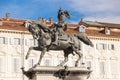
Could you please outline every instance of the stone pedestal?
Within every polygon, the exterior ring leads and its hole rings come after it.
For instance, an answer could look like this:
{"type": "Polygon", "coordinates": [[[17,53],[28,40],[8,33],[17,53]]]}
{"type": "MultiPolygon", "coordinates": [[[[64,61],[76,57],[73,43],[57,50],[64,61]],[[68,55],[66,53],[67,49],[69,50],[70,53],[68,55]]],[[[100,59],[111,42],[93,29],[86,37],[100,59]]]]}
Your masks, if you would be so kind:
{"type": "Polygon", "coordinates": [[[53,66],[55,67],[48,66],[50,67],[41,66],[37,66],[35,67],[34,67],[30,69],[27,71],[23,71],[23,72],[29,79],[30,80],[87,80],[87,76],[88,78],[89,76],[91,72],[92,71],[85,68],[75,67],[57,67],[53,66]]]}

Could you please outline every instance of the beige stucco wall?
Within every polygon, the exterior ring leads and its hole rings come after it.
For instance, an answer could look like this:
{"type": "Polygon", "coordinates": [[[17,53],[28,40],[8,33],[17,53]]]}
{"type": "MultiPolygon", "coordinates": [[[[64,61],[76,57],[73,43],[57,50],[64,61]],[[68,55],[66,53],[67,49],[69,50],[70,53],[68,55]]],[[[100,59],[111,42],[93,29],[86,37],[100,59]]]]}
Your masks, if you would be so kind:
{"type": "MultiPolygon", "coordinates": [[[[81,62],[87,63],[85,62],[90,61],[91,61],[91,68],[93,71],[89,79],[90,80],[120,80],[120,52],[120,43],[119,45],[120,40],[119,39],[115,40],[107,40],[93,39],[94,37],[91,40],[93,41],[94,47],[95,48],[92,48],[83,44],[82,44],[81,48],[83,53],[83,58],[80,62],[81,65],[81,62]],[[104,50],[100,50],[96,49],[96,45],[97,43],[114,44],[115,46],[115,50],[107,50],[109,49],[104,50]],[[116,63],[116,64],[118,72],[114,75],[112,74],[111,69],[111,61],[117,62],[116,63]],[[105,74],[102,75],[100,74],[99,63],[101,61],[105,62],[105,74]]],[[[26,71],[28,68],[29,70],[29,59],[34,59],[34,63],[37,63],[38,59],[39,59],[40,51],[31,51],[30,58],[27,60],[25,60],[25,56],[28,50],[28,48],[32,45],[26,45],[26,40],[33,39],[31,35],[28,34],[12,33],[12,31],[8,33],[7,31],[3,31],[5,32],[0,32],[0,37],[6,37],[8,39],[6,44],[0,44],[0,57],[2,57],[4,62],[2,64],[5,66],[1,69],[4,69],[4,72],[0,72],[0,80],[26,80],[28,79],[24,76],[23,76],[21,71],[17,72],[17,73],[13,71],[13,63],[12,59],[14,58],[18,58],[20,59],[20,63],[19,61],[21,67],[24,66],[26,71]],[[20,38],[21,42],[21,44],[19,45],[10,44],[10,39],[13,38],[20,38]],[[22,42],[23,41],[25,42],[22,42]]],[[[49,66],[57,66],[60,61],[64,59],[63,52],[61,51],[50,51],[46,53],[44,59],[42,61],[41,65],[43,66],[46,64],[44,63],[46,59],[50,61],[49,64],[49,66]]],[[[77,56],[69,55],[69,60],[67,64],[67,65],[72,66],[73,66],[74,61],[77,59],[77,56]]],[[[18,32],[20,31],[15,31],[18,32]]],[[[86,65],[88,64],[84,64],[86,65]]]]}

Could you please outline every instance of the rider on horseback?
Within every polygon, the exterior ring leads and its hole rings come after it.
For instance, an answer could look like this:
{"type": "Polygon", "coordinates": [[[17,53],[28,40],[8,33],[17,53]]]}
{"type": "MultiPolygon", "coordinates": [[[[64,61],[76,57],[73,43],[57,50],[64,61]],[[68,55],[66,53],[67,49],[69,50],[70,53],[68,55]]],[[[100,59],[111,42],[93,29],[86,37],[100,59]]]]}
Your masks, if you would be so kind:
{"type": "Polygon", "coordinates": [[[64,30],[65,32],[67,28],[67,24],[65,20],[65,17],[70,18],[71,16],[68,11],[64,11],[60,8],[58,12],[58,17],[57,15],[58,19],[58,24],[53,24],[54,32],[54,40],[53,44],[57,45],[58,43],[58,37],[63,35],[64,34],[64,30]]]}

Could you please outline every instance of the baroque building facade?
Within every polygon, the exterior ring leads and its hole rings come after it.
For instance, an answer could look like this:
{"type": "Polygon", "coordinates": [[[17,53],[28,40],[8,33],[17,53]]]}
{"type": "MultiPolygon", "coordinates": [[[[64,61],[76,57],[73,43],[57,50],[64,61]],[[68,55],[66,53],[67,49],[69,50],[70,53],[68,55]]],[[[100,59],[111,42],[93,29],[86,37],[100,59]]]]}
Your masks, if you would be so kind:
{"type": "MultiPolygon", "coordinates": [[[[81,19],[80,23],[78,24],[70,24],[66,25],[68,26],[66,33],[67,34],[78,34],[83,32],[84,33],[85,32],[91,40],[93,42],[94,46],[93,48],[84,44],[81,41],[81,50],[83,54],[83,57],[79,63],[79,67],[85,66],[89,67],[92,71],[91,75],[88,80],[120,80],[120,43],[119,45],[120,39],[120,34],[119,36],[120,28],[120,24],[108,23],[92,21],[88,21],[81,19]]],[[[36,64],[39,58],[40,52],[41,51],[32,51],[28,60],[25,60],[25,56],[30,46],[37,46],[37,41],[33,39],[32,35],[29,32],[25,27],[25,21],[27,20],[16,19],[8,17],[4,18],[0,18],[0,80],[27,80],[27,77],[26,77],[22,74],[21,67],[25,67],[25,70],[27,70],[35,64],[36,64]]],[[[64,58],[63,53],[62,51],[50,51],[46,53],[42,61],[41,66],[56,66],[61,62],[62,62],[64,58]]],[[[73,68],[76,59],[77,59],[78,56],[73,56],[72,54],[70,55],[69,56],[69,60],[67,64],[65,64],[73,68]]],[[[43,21],[49,27],[54,23],[53,19],[51,19],[48,21],[47,22],[44,18],[43,21]]]]}

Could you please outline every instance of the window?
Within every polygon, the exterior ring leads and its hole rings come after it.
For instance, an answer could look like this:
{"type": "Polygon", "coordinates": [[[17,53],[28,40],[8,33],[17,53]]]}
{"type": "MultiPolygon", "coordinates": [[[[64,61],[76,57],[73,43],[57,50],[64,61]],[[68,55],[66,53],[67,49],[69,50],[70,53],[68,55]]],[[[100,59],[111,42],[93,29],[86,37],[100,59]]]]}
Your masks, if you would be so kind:
{"type": "Polygon", "coordinates": [[[27,39],[25,39],[25,45],[28,46],[29,44],[29,40],[27,39]]]}
{"type": "Polygon", "coordinates": [[[35,64],[35,59],[31,58],[32,59],[29,59],[28,63],[29,61],[29,67],[33,67],[35,64]]]}
{"type": "Polygon", "coordinates": [[[0,73],[3,72],[1,73],[5,72],[5,61],[3,57],[0,57],[0,73]]]}
{"type": "Polygon", "coordinates": [[[5,37],[0,37],[0,44],[5,44],[5,37]]]}
{"type": "Polygon", "coordinates": [[[14,43],[14,42],[13,38],[8,39],[10,40],[10,44],[13,45],[14,43]]]}
{"type": "Polygon", "coordinates": [[[25,45],[27,46],[31,45],[29,46],[35,46],[33,45],[38,46],[38,41],[35,39],[25,39],[25,45]]]}
{"type": "Polygon", "coordinates": [[[103,50],[107,49],[107,44],[101,43],[97,44],[96,45],[96,49],[103,50]]]}
{"type": "Polygon", "coordinates": [[[38,46],[38,42],[35,38],[34,40],[34,45],[37,46],[38,46]]]}
{"type": "Polygon", "coordinates": [[[30,24],[31,23],[25,23],[25,27],[28,28],[30,24]]]}
{"type": "Polygon", "coordinates": [[[13,72],[20,72],[21,71],[20,67],[21,69],[20,58],[13,58],[13,72]]]}
{"type": "Polygon", "coordinates": [[[115,48],[114,44],[109,44],[109,50],[114,50],[115,48]]]}
{"type": "Polygon", "coordinates": [[[111,72],[113,75],[118,73],[118,71],[117,62],[115,61],[111,61],[111,72]]]}
{"type": "Polygon", "coordinates": [[[106,35],[110,35],[110,31],[108,27],[105,27],[105,33],[106,35]]]}
{"type": "Polygon", "coordinates": [[[90,68],[91,68],[91,61],[87,61],[86,64],[87,67],[90,68]]]}
{"type": "Polygon", "coordinates": [[[105,62],[100,62],[99,64],[100,68],[99,71],[100,69],[100,74],[103,75],[105,74],[105,62]]]}
{"type": "Polygon", "coordinates": [[[21,41],[20,43],[20,38],[10,38],[10,44],[13,45],[13,44],[16,45],[20,45],[21,41]]]}
{"type": "Polygon", "coordinates": [[[33,46],[34,46],[34,39],[30,39],[29,42],[30,45],[33,46]]]}
{"type": "Polygon", "coordinates": [[[7,42],[7,38],[3,37],[0,37],[0,44],[7,44],[8,40],[7,42]]]}
{"type": "Polygon", "coordinates": [[[45,66],[50,66],[50,60],[49,59],[45,59],[45,64],[44,62],[45,66]]]}
{"type": "Polygon", "coordinates": [[[14,38],[14,44],[16,45],[20,45],[20,38],[14,38]]]}
{"type": "Polygon", "coordinates": [[[81,25],[79,28],[79,32],[85,32],[85,26],[81,25]]]}

